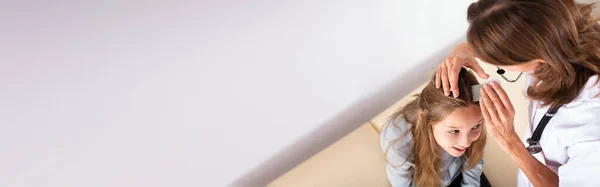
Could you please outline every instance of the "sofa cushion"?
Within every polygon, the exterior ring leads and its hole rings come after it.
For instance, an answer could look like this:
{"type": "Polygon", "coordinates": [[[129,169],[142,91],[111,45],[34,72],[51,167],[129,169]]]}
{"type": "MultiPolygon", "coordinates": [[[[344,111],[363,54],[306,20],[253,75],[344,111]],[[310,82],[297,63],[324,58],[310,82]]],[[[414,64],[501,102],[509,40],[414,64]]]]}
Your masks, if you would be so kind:
{"type": "Polygon", "coordinates": [[[366,123],[336,142],[278,178],[268,185],[270,187],[324,187],[339,186],[350,187],[354,186],[358,187],[371,186],[390,186],[385,173],[385,160],[381,151],[379,143],[379,134],[370,123],[366,123]]]}

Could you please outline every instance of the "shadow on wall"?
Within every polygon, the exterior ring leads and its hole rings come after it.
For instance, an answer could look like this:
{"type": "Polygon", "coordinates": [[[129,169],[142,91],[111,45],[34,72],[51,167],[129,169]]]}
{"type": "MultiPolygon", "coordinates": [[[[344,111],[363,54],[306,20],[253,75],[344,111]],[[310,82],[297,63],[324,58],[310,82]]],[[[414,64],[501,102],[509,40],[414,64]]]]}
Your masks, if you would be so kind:
{"type": "Polygon", "coordinates": [[[325,122],[321,127],[306,135],[296,142],[259,165],[227,186],[264,186],[283,174],[309,158],[368,121],[419,86],[424,82],[428,81],[430,77],[441,61],[445,59],[455,45],[466,40],[464,37],[456,40],[450,45],[446,46],[432,56],[426,58],[413,69],[407,73],[399,76],[381,90],[373,93],[354,104],[349,108],[325,122]]]}

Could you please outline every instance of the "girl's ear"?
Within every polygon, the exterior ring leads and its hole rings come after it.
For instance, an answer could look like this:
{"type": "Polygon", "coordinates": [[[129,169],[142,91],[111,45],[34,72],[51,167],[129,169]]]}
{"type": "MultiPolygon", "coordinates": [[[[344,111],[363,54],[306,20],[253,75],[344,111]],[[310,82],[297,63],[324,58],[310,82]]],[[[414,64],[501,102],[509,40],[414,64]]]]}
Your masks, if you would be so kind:
{"type": "Polygon", "coordinates": [[[423,110],[421,109],[419,109],[418,116],[418,120],[421,121],[422,120],[423,110]]]}

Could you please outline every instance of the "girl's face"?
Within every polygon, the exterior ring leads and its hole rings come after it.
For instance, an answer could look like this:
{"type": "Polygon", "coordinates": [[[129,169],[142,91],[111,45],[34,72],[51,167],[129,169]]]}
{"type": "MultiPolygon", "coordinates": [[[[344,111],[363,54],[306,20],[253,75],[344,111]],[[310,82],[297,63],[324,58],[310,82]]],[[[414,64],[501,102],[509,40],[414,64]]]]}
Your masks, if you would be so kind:
{"type": "Polygon", "coordinates": [[[472,142],[478,139],[481,135],[483,118],[480,109],[479,105],[469,105],[468,107],[457,109],[450,114],[440,122],[434,125],[433,126],[433,134],[436,141],[446,152],[455,157],[459,157],[465,153],[466,149],[470,146],[472,142]]]}

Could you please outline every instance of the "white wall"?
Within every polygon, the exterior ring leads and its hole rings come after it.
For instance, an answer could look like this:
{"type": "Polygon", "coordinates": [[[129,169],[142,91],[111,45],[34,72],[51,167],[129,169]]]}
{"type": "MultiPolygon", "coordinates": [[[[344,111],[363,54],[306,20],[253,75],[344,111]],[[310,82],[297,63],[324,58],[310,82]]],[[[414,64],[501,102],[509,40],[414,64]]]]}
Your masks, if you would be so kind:
{"type": "Polygon", "coordinates": [[[391,1],[387,0],[360,1],[356,0],[296,1],[257,0],[253,1],[89,1],[32,1],[0,2],[0,132],[0,186],[22,187],[55,186],[220,186],[229,185],[260,186],[292,167],[369,119],[424,81],[435,66],[449,53],[450,47],[462,40],[466,27],[466,7],[472,0],[391,1]]]}

